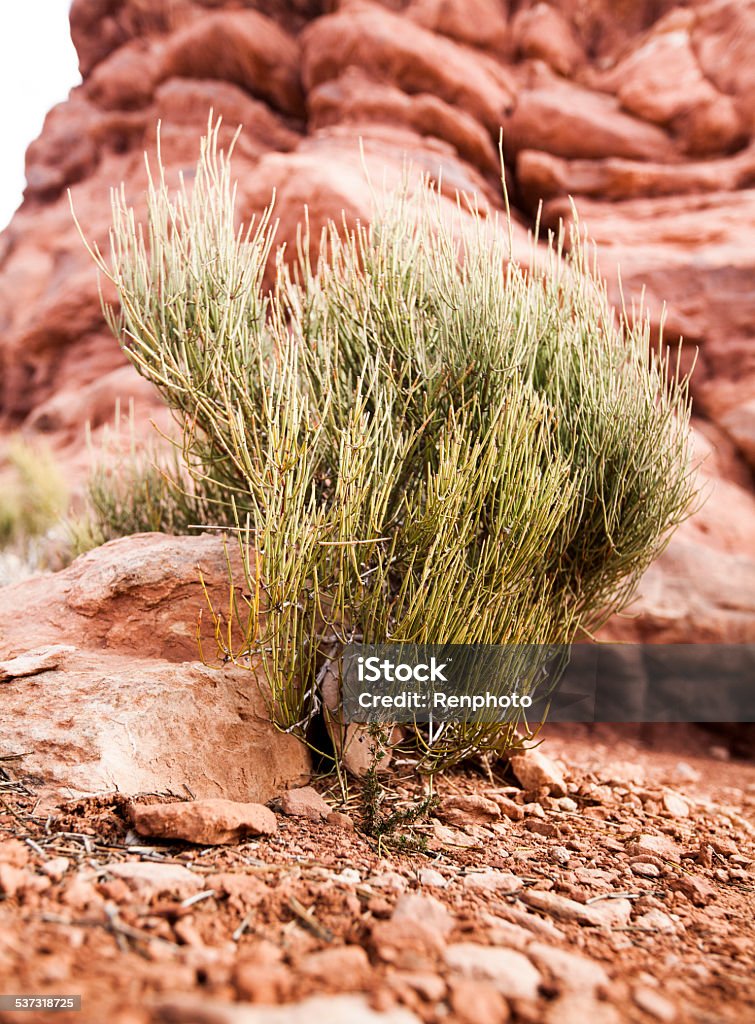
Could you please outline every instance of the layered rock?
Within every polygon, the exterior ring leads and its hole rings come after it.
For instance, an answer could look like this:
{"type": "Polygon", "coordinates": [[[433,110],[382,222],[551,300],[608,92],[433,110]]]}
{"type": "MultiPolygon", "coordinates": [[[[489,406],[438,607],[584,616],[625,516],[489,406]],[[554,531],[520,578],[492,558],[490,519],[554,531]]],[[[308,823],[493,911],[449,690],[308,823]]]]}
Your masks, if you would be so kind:
{"type": "Polygon", "coordinates": [[[309,768],[308,750],[292,736],[277,731],[270,721],[264,676],[259,666],[233,667],[218,663],[211,604],[218,616],[228,609],[228,565],[222,540],[211,536],[173,538],[158,534],[143,534],[112,542],[80,558],[63,572],[0,589],[0,756],[22,755],[24,771],[45,781],[45,798],[117,790],[125,794],[152,792],[263,802],[306,779],[309,768]],[[202,649],[209,664],[198,661],[202,649]]]}
{"type": "Polygon", "coordinates": [[[727,0],[651,0],[618,4],[605,0],[508,3],[504,0],[158,0],[74,0],[70,20],[84,83],[48,115],[42,134],[28,150],[26,200],[0,241],[0,430],[20,429],[47,438],[73,470],[84,464],[83,422],[97,426],[111,418],[115,401],[135,401],[137,421],[166,417],[155,394],[132,372],[104,326],[94,272],[70,216],[68,187],[85,236],[106,247],[109,222],[108,188],[123,180],[138,213],[143,210],[144,148],[154,154],[156,122],[162,121],[162,154],[172,181],[191,168],[211,110],[224,118],[224,142],[243,124],[235,158],[242,217],[260,212],[276,190],[280,241],[293,244],[306,205],[314,238],[329,218],[366,219],[372,214],[372,188],[400,183],[408,158],[417,172],[442,180],[451,204],[456,190],[478,193],[491,208],[501,208],[498,155],[500,129],[519,239],[544,201],[543,224],[555,228],[575,201],[582,225],[599,243],[600,264],[618,301],[619,267],[627,305],[643,294],[656,325],[666,302],[666,337],[685,336],[684,367],[699,349],[693,387],[697,429],[710,450],[714,496],[647,578],[655,596],[634,635],[692,639],[703,625],[719,638],[753,636],[752,601],[743,593],[752,577],[752,469],[755,464],[755,305],[752,290],[755,223],[755,64],[755,5],[727,0]],[[737,599],[684,581],[707,579],[724,554],[739,561],[721,580],[737,580],[737,599]],[[680,610],[673,627],[653,610],[661,599],[652,574],[663,571],[680,610]]]}

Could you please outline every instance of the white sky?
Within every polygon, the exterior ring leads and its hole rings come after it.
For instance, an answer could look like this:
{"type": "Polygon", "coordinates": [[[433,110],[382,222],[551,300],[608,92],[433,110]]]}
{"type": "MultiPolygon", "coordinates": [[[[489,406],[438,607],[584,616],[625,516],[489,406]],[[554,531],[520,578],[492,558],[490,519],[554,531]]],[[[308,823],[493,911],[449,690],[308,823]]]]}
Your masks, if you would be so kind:
{"type": "Polygon", "coordinates": [[[21,201],[24,185],[24,154],[29,143],[38,136],[46,113],[54,104],[66,98],[71,87],[80,82],[76,54],[70,39],[68,20],[70,0],[0,0],[0,111],[2,128],[0,156],[0,228],[4,227],[21,201]]]}

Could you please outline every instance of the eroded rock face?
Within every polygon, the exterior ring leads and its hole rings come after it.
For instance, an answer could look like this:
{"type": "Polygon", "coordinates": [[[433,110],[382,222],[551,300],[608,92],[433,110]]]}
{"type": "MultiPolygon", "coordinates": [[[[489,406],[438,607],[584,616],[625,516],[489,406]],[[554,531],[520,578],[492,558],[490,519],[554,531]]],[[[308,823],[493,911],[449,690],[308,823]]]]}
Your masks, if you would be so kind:
{"type": "Polygon", "coordinates": [[[710,450],[707,473],[715,491],[704,513],[692,520],[649,576],[640,620],[620,626],[623,635],[678,639],[755,637],[751,587],[755,445],[755,305],[752,286],[755,245],[755,62],[755,6],[733,0],[650,0],[619,4],[605,0],[508,3],[504,0],[169,0],[73,0],[70,24],[85,81],[49,114],[40,138],[28,150],[26,200],[0,241],[0,433],[19,428],[50,441],[75,477],[85,468],[84,421],[96,428],[112,418],[115,401],[134,401],[137,422],[168,419],[153,390],[130,369],[103,324],[95,274],[69,215],[67,187],[86,236],[105,247],[110,218],[108,188],[123,180],[138,214],[143,208],[143,149],[154,152],[156,122],[162,120],[162,151],[171,181],[192,168],[210,109],[224,118],[223,140],[244,125],[234,158],[242,217],[264,209],[276,189],[280,241],[292,245],[306,204],[314,238],[329,218],[368,219],[373,205],[364,165],[374,185],[397,185],[408,157],[416,172],[443,179],[451,203],[455,190],[479,193],[489,206],[501,208],[497,151],[500,128],[519,241],[543,200],[546,226],[571,215],[570,195],[599,247],[600,264],[616,300],[619,266],[628,304],[644,291],[654,323],[667,302],[666,337],[686,336],[683,366],[700,350],[693,385],[697,428],[710,450]],[[726,590],[714,595],[710,567],[718,567],[726,590]]]}
{"type": "Polygon", "coordinates": [[[222,542],[215,537],[179,538],[147,534],[112,542],[77,560],[66,571],[0,589],[0,755],[24,753],[24,768],[44,781],[49,798],[118,790],[123,793],[162,792],[206,798],[263,802],[308,778],[309,760],[306,748],[291,736],[278,732],[269,720],[262,672],[218,664],[200,571],[220,613],[227,599],[228,579],[222,542]],[[216,665],[200,663],[196,638],[201,635],[206,658],[216,665]]]}

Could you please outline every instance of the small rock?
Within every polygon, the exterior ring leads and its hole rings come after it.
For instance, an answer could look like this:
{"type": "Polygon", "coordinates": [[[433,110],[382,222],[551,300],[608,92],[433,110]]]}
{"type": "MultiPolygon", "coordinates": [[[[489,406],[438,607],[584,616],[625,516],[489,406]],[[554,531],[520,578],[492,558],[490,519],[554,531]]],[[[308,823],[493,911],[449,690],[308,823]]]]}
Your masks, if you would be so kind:
{"type": "Polygon", "coordinates": [[[635,918],[633,922],[633,926],[643,931],[654,932],[671,932],[676,931],[676,925],[673,919],[667,914],[657,909],[651,909],[640,916],[635,918]]]}
{"type": "Polygon", "coordinates": [[[664,861],[671,861],[678,864],[681,859],[681,854],[676,844],[666,836],[647,834],[641,834],[637,840],[627,846],[627,852],[630,856],[641,857],[648,854],[664,861]]]}
{"type": "Polygon", "coordinates": [[[681,761],[676,764],[674,771],[675,775],[683,782],[698,782],[701,778],[701,773],[686,762],[681,761]]]}
{"type": "Polygon", "coordinates": [[[658,878],[660,875],[660,871],[656,864],[645,861],[638,861],[633,863],[632,862],[630,869],[632,873],[641,877],[654,878],[658,878]]]}
{"type": "Polygon", "coordinates": [[[566,782],[563,774],[554,762],[537,748],[532,748],[521,754],[514,755],[510,760],[512,771],[525,790],[533,790],[542,787],[547,788],[550,794],[557,796],[566,796],[566,782]]]}
{"type": "Polygon", "coordinates": [[[61,880],[67,871],[70,865],[70,860],[65,857],[62,856],[53,858],[41,865],[41,870],[50,878],[56,882],[61,880]]]}
{"type": "Polygon", "coordinates": [[[676,1008],[662,995],[648,986],[636,986],[632,993],[634,1000],[638,1007],[665,1024],[671,1024],[676,1019],[677,1013],[676,1008]]]}
{"type": "Polygon", "coordinates": [[[500,796],[496,795],[494,798],[502,815],[512,820],[517,821],[522,820],[524,816],[524,811],[521,806],[505,796],[500,796]]]}
{"type": "Polygon", "coordinates": [[[30,848],[24,843],[16,839],[7,839],[0,843],[0,863],[7,864],[17,867],[23,867],[28,864],[30,855],[30,848]]]}
{"type": "Polygon", "coordinates": [[[726,762],[731,759],[731,754],[728,748],[720,745],[711,745],[708,752],[711,758],[719,761],[726,762]]]}
{"type": "Polygon", "coordinates": [[[691,875],[683,875],[669,881],[670,888],[683,893],[694,905],[702,907],[706,906],[716,898],[716,889],[704,879],[691,875]]]}
{"type": "Polygon", "coordinates": [[[433,832],[434,838],[440,845],[463,848],[473,848],[481,846],[480,840],[472,836],[467,835],[462,831],[444,826],[439,822],[435,822],[433,826],[433,832]]]}
{"type": "Polygon", "coordinates": [[[618,1012],[614,1007],[607,1003],[599,1001],[591,996],[584,994],[569,993],[562,996],[549,1005],[544,1017],[544,1024],[622,1024],[622,1020],[618,1012]]]}
{"type": "Polygon", "coordinates": [[[564,921],[574,921],[581,924],[608,928],[622,926],[628,922],[631,914],[631,902],[625,899],[609,899],[586,905],[549,891],[531,889],[524,892],[520,898],[526,903],[536,909],[564,921]]]}
{"type": "Polygon", "coordinates": [[[452,987],[450,999],[451,1007],[457,1019],[464,1024],[505,1024],[510,1018],[508,1004],[494,985],[488,982],[465,979],[455,981],[452,987]]]}
{"type": "Polygon", "coordinates": [[[353,819],[347,814],[337,811],[330,811],[326,819],[327,823],[332,826],[347,831],[354,831],[355,827],[353,819]]]}
{"type": "Polygon", "coordinates": [[[540,820],[536,818],[525,819],[525,827],[530,831],[548,838],[553,838],[559,835],[559,829],[553,822],[545,820],[540,820]]]}
{"type": "Polygon", "coordinates": [[[597,962],[584,956],[542,943],[535,942],[528,947],[527,953],[537,966],[553,975],[560,984],[561,990],[565,992],[585,992],[592,994],[598,989],[608,989],[610,980],[604,968],[597,962]]]}
{"type": "Polygon", "coordinates": [[[490,980],[500,993],[508,998],[525,999],[536,999],[541,978],[540,973],[525,955],[514,950],[482,945],[470,942],[463,942],[450,945],[445,952],[445,961],[449,968],[463,977],[490,980]]]}
{"type": "Polygon", "coordinates": [[[332,811],[331,807],[317,791],[311,786],[286,790],[277,801],[283,814],[290,816],[304,817],[314,821],[326,820],[332,811]]]}
{"type": "Polygon", "coordinates": [[[427,971],[396,971],[387,977],[388,982],[394,981],[407,986],[417,992],[426,1002],[436,1003],[443,999],[446,993],[446,985],[443,979],[437,974],[427,971]]]}
{"type": "Polygon", "coordinates": [[[449,884],[442,874],[436,870],[431,868],[422,868],[418,874],[418,880],[420,885],[439,888],[446,888],[449,884]]]}
{"type": "Polygon", "coordinates": [[[543,806],[537,802],[527,802],[522,807],[523,816],[545,819],[546,815],[543,806]]]}
{"type": "Polygon", "coordinates": [[[491,945],[505,947],[524,951],[533,940],[533,933],[528,929],[519,925],[500,918],[494,915],[486,915],[487,933],[491,945]]]}
{"type": "Polygon", "coordinates": [[[372,944],[379,958],[388,963],[396,963],[400,966],[409,964],[409,959],[406,954],[410,954],[412,970],[417,966],[418,959],[437,955],[442,952],[445,944],[442,936],[429,925],[405,917],[393,917],[388,921],[376,921],[372,926],[371,935],[372,944]]]}
{"type": "Polygon", "coordinates": [[[361,881],[361,874],[356,868],[344,868],[342,871],[331,876],[333,880],[346,885],[358,885],[361,881]]]}
{"type": "Polygon", "coordinates": [[[13,865],[2,863],[0,866],[0,893],[10,900],[24,890],[27,886],[29,873],[23,868],[14,867],[13,865]]]}
{"type": "Polygon", "coordinates": [[[104,868],[111,874],[126,881],[138,891],[151,893],[164,892],[194,892],[203,887],[204,879],[181,865],[152,862],[125,861],[106,864],[104,868]]]}
{"type": "Polygon", "coordinates": [[[445,800],[439,814],[445,820],[454,825],[463,826],[470,824],[476,824],[492,822],[500,818],[501,811],[497,802],[480,795],[452,796],[445,800]]]}
{"type": "Polygon", "coordinates": [[[520,878],[508,872],[493,870],[471,873],[465,876],[463,884],[466,889],[499,893],[503,895],[511,895],[521,890],[523,884],[520,878]]]}
{"type": "Polygon", "coordinates": [[[676,818],[685,818],[689,816],[690,811],[688,803],[681,797],[677,794],[670,790],[664,792],[662,799],[663,806],[667,813],[676,818]]]}
{"type": "Polygon", "coordinates": [[[300,973],[308,977],[327,982],[341,991],[354,991],[366,986],[371,970],[369,960],[365,951],[361,946],[347,945],[314,952],[303,958],[297,966],[300,973]]]}
{"type": "Polygon", "coordinates": [[[376,888],[390,889],[395,891],[402,892],[408,888],[408,883],[406,878],[397,872],[390,871],[371,876],[367,880],[367,884],[376,888]]]}
{"type": "Polygon", "coordinates": [[[442,935],[446,935],[454,926],[454,919],[443,903],[431,896],[418,893],[408,893],[400,896],[396,903],[392,919],[397,920],[405,919],[417,921],[438,932],[442,935]]]}
{"type": "Polygon", "coordinates": [[[0,663],[0,683],[37,674],[57,668],[68,653],[73,652],[76,648],[70,645],[58,644],[37,648],[9,660],[0,663]]]}
{"type": "Polygon", "coordinates": [[[236,842],[248,835],[271,835],[277,831],[277,823],[274,813],[262,804],[237,802],[220,799],[206,799],[169,804],[135,805],[132,811],[134,827],[139,834],[158,838],[179,839],[202,845],[219,845],[236,842]]]}
{"type": "Polygon", "coordinates": [[[562,866],[566,866],[569,862],[571,858],[569,850],[562,846],[556,846],[551,849],[551,856],[556,862],[562,866]]]}
{"type": "Polygon", "coordinates": [[[557,799],[557,805],[560,810],[567,812],[578,812],[578,803],[570,797],[565,796],[557,799]]]}

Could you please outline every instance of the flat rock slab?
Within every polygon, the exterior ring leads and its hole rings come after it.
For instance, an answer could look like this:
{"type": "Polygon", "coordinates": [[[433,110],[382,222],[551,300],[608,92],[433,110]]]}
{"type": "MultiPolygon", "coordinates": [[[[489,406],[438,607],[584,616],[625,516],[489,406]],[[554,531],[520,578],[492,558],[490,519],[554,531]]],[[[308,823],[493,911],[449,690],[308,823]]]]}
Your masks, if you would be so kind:
{"type": "Polygon", "coordinates": [[[210,666],[200,663],[195,624],[207,608],[198,573],[212,580],[215,595],[229,587],[222,541],[212,537],[167,537],[160,534],[144,534],[112,542],[83,556],[62,572],[0,590],[0,648],[4,675],[0,695],[0,756],[23,754],[22,768],[36,779],[43,802],[115,791],[128,796],[146,792],[185,795],[188,789],[198,799],[214,798],[265,803],[286,788],[304,784],[309,778],[310,754],[299,740],[276,729],[270,720],[263,674],[257,667],[210,666]]]}
{"type": "Polygon", "coordinates": [[[183,794],[187,785],[196,797],[266,802],[287,785],[306,781],[309,769],[308,751],[297,739],[274,729],[253,674],[241,669],[213,669],[198,663],[180,664],[113,654],[80,651],[67,656],[64,668],[3,683],[0,705],[0,754],[24,753],[23,767],[43,782],[45,797],[74,797],[117,790],[126,795],[153,792],[183,794]]]}
{"type": "Polygon", "coordinates": [[[249,835],[271,835],[277,831],[277,823],[275,815],[270,809],[260,803],[244,803],[221,799],[205,799],[184,802],[164,804],[137,805],[132,808],[133,823],[136,830],[140,835],[157,838],[178,839],[201,845],[219,845],[237,842],[249,835]]]}

